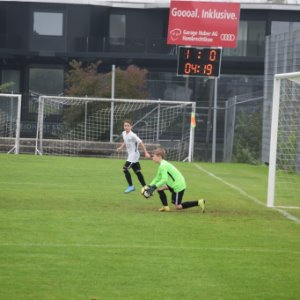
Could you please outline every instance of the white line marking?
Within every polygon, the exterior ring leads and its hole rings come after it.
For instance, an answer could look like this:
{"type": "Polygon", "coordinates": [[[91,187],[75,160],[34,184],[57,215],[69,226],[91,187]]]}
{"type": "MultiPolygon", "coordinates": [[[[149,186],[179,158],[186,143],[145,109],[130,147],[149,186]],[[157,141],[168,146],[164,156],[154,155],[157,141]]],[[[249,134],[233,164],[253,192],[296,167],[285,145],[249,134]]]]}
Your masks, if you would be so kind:
{"type": "MultiPolygon", "coordinates": [[[[267,205],[255,197],[249,194],[240,188],[230,183],[210,172],[205,169],[199,165],[195,164],[194,164],[196,168],[217,180],[237,191],[242,195],[251,200],[257,204],[267,207],[265,206],[267,205]]],[[[275,207],[271,208],[277,211],[285,217],[290,220],[296,222],[294,223],[300,224],[300,219],[284,210],[277,207],[275,207]]]]}
{"type": "Polygon", "coordinates": [[[296,206],[275,206],[275,208],[291,209],[300,209],[300,207],[296,206]]]}
{"type": "Polygon", "coordinates": [[[1,243],[0,247],[37,247],[42,248],[46,247],[53,248],[89,248],[126,249],[136,249],[155,250],[159,250],[163,249],[168,250],[174,250],[174,249],[190,251],[192,250],[199,251],[211,251],[234,252],[244,252],[267,253],[272,253],[277,254],[288,253],[297,255],[300,255],[300,251],[291,251],[284,249],[255,248],[240,248],[218,247],[195,247],[172,245],[167,246],[157,245],[141,245],[111,244],[83,244],[79,243],[71,244],[65,244],[61,243],[57,244],[51,243],[26,243],[22,244],[12,243],[1,243]]]}

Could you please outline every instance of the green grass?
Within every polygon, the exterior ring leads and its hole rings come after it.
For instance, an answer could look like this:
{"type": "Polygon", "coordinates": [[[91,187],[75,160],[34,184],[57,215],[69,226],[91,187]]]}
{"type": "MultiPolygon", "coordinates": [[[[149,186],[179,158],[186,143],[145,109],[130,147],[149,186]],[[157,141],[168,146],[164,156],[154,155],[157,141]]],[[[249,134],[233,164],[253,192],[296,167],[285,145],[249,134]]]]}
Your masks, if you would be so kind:
{"type": "MultiPolygon", "coordinates": [[[[88,158],[68,158],[0,154],[0,299],[6,300],[19,299],[67,300],[162,299],[192,299],[240,300],[247,299],[299,299],[300,257],[300,224],[287,218],[277,211],[265,207],[267,177],[267,167],[235,164],[176,163],[185,176],[188,184],[184,200],[194,200],[200,197],[207,197],[207,211],[203,215],[198,208],[168,213],[158,213],[160,203],[157,194],[146,201],[137,191],[126,196],[123,192],[126,186],[122,170],[123,161],[88,158]],[[210,172],[218,177],[211,176],[206,172],[210,172]]],[[[142,161],[143,172],[149,182],[155,174],[157,167],[152,161],[142,161]]],[[[299,211],[288,211],[296,217],[300,219],[299,211]]]]}
{"type": "Polygon", "coordinates": [[[276,198],[276,202],[275,200],[276,205],[290,206],[294,206],[299,207],[300,182],[300,173],[289,171],[281,170],[277,170],[276,175],[276,188],[275,192],[276,198]]]}

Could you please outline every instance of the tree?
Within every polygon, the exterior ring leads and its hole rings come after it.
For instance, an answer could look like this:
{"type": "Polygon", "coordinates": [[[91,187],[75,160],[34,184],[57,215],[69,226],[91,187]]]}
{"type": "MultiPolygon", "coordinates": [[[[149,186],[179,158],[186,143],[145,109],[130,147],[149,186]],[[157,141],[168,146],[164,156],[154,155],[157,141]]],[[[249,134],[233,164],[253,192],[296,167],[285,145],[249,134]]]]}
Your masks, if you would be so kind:
{"type": "Polygon", "coordinates": [[[261,154],[262,128],[262,115],[261,111],[251,112],[253,113],[245,112],[240,114],[236,121],[235,133],[234,140],[233,159],[235,162],[256,164],[259,163],[261,154]]]}
{"type": "Polygon", "coordinates": [[[14,82],[6,82],[8,83],[0,84],[0,93],[4,93],[8,91],[13,85],[14,87],[14,82]]]}
{"type": "MultiPolygon", "coordinates": [[[[65,94],[69,96],[80,97],[96,97],[111,98],[111,86],[112,72],[104,74],[97,72],[101,63],[100,61],[84,66],[82,62],[74,60],[70,62],[70,69],[66,75],[65,80],[66,85],[65,94]]],[[[125,70],[121,70],[120,68],[116,68],[115,73],[115,98],[132,99],[145,99],[147,95],[145,87],[145,80],[147,72],[145,69],[141,69],[132,65],[125,70]]],[[[89,116],[98,111],[109,109],[111,107],[109,102],[91,102],[87,109],[83,106],[77,106],[65,109],[63,118],[65,125],[71,129],[83,119],[86,115],[89,116]]]]}
{"type": "MultiPolygon", "coordinates": [[[[145,86],[145,81],[147,73],[147,69],[141,69],[131,64],[126,70],[122,70],[119,68],[116,69],[116,77],[115,79],[116,83],[115,98],[141,99],[145,99],[147,96],[147,92],[145,86]]],[[[111,72],[109,76],[111,78],[111,72]]]]}
{"type": "MultiPolygon", "coordinates": [[[[104,74],[98,72],[101,61],[84,66],[82,62],[74,60],[70,61],[70,69],[66,75],[65,83],[67,87],[65,90],[65,95],[76,96],[100,97],[111,98],[111,82],[112,72],[104,74]]],[[[143,99],[148,95],[145,88],[145,81],[147,73],[147,70],[131,65],[125,70],[121,70],[120,68],[116,68],[115,75],[115,97],[118,98],[143,99]]]]}

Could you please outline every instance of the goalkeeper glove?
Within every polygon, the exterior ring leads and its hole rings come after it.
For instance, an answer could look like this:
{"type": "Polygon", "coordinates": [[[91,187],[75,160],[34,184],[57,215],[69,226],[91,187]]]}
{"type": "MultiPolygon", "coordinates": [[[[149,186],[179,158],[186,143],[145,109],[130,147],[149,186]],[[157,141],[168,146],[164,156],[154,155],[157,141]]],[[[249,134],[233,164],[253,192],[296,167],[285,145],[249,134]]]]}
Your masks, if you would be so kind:
{"type": "Polygon", "coordinates": [[[150,186],[146,189],[146,190],[149,195],[152,196],[153,193],[157,187],[154,185],[150,186]]]}

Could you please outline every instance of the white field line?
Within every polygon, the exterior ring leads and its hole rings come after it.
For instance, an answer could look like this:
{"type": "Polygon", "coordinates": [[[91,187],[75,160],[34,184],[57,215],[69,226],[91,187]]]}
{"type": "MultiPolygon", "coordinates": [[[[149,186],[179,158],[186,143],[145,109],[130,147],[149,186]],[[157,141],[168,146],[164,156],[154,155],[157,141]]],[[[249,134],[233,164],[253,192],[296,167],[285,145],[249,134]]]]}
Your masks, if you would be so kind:
{"type": "Polygon", "coordinates": [[[278,254],[287,253],[294,254],[300,256],[300,251],[290,251],[286,249],[280,249],[258,248],[242,248],[220,247],[200,247],[186,246],[170,245],[166,246],[160,245],[153,245],[121,244],[93,244],[73,243],[75,244],[55,243],[1,243],[0,247],[17,247],[32,248],[30,247],[39,248],[88,248],[111,249],[133,249],[156,250],[174,250],[174,249],[190,251],[205,251],[228,252],[242,252],[265,253],[269,253],[278,254]]]}
{"type": "MultiPolygon", "coordinates": [[[[230,183],[210,172],[205,169],[199,165],[198,164],[194,164],[196,168],[210,176],[226,185],[235,190],[245,197],[251,200],[257,204],[264,206],[266,206],[266,204],[260,200],[253,196],[249,194],[237,186],[234,185],[230,183]]],[[[294,223],[300,224],[300,219],[297,217],[280,208],[276,207],[273,207],[272,209],[277,211],[285,217],[290,220],[296,222],[294,223]]]]}
{"type": "Polygon", "coordinates": [[[275,206],[276,208],[291,209],[300,209],[300,207],[296,206],[275,206]]]}

